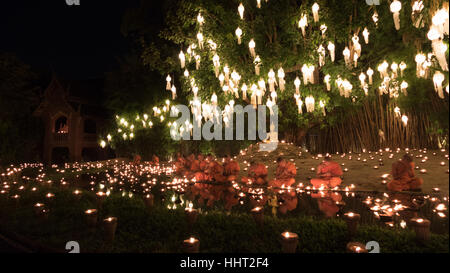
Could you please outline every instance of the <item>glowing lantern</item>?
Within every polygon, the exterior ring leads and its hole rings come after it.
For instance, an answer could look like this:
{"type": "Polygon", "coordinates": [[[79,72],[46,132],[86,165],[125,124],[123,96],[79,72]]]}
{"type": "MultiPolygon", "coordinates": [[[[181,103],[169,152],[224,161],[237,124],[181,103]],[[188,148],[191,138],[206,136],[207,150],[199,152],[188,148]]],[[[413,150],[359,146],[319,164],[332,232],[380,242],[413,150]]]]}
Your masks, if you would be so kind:
{"type": "Polygon", "coordinates": [[[315,108],[315,101],[314,97],[310,96],[309,96],[305,99],[306,109],[307,107],[307,112],[314,112],[315,108]]]}
{"type": "Polygon", "coordinates": [[[326,75],[324,78],[324,81],[326,84],[327,91],[331,91],[331,86],[330,81],[331,77],[330,75],[326,75]]]}
{"type": "Polygon", "coordinates": [[[279,86],[281,91],[284,91],[285,89],[285,82],[284,77],[285,79],[285,73],[283,69],[284,68],[280,68],[277,73],[279,80],[279,86]]]}
{"type": "Polygon", "coordinates": [[[203,49],[203,46],[204,38],[203,34],[199,32],[197,35],[198,42],[199,44],[199,48],[202,49],[203,49]]]}
{"type": "Polygon", "coordinates": [[[373,20],[377,28],[378,26],[379,16],[376,10],[375,9],[373,16],[372,15],[372,20],[373,20]]]}
{"type": "Polygon", "coordinates": [[[406,81],[403,81],[401,84],[401,90],[406,97],[407,95],[407,89],[409,85],[408,84],[406,81]]]}
{"type": "Polygon", "coordinates": [[[404,71],[407,67],[406,63],[402,62],[401,62],[399,66],[399,67],[401,71],[401,77],[403,77],[404,73],[404,71]]]}
{"type": "Polygon", "coordinates": [[[366,78],[366,75],[363,73],[361,73],[359,77],[360,83],[361,81],[361,85],[363,88],[366,84],[365,82],[366,78]]]}
{"type": "Polygon", "coordinates": [[[320,6],[316,3],[314,3],[312,7],[313,14],[314,20],[314,22],[318,22],[319,20],[319,12],[320,6]]]}
{"type": "Polygon", "coordinates": [[[243,21],[244,15],[244,13],[245,9],[242,3],[241,3],[238,8],[238,12],[240,16],[240,17],[243,21]]]}
{"type": "Polygon", "coordinates": [[[322,108],[322,112],[324,116],[326,116],[325,103],[321,100],[319,103],[320,107],[322,108]]]}
{"type": "Polygon", "coordinates": [[[261,0],[257,0],[257,8],[261,8],[261,0]]]}
{"type": "Polygon", "coordinates": [[[169,74],[166,79],[167,83],[166,86],[166,90],[171,90],[171,80],[172,80],[169,74]]]}
{"type": "Polygon", "coordinates": [[[220,58],[216,53],[213,57],[213,62],[215,70],[215,74],[217,78],[219,75],[220,62],[220,58]]]}
{"type": "Polygon", "coordinates": [[[370,34],[367,28],[365,28],[363,32],[364,40],[365,38],[365,43],[368,44],[369,42],[369,36],[370,34]]]}
{"type": "Polygon", "coordinates": [[[236,35],[238,39],[238,43],[240,46],[241,42],[241,37],[243,32],[241,31],[243,30],[238,27],[235,32],[236,35]]]}
{"type": "Polygon", "coordinates": [[[408,121],[408,117],[405,115],[403,115],[402,118],[401,118],[404,125],[405,126],[407,126],[408,121]]]}
{"type": "Polygon", "coordinates": [[[260,72],[261,60],[259,56],[256,56],[255,61],[254,59],[255,69],[255,73],[256,75],[260,75],[260,72]]]}
{"type": "Polygon", "coordinates": [[[346,47],[343,52],[343,57],[344,55],[345,62],[347,66],[351,66],[351,62],[352,64],[350,57],[350,51],[348,47],[346,47]]]}
{"type": "Polygon", "coordinates": [[[320,26],[320,29],[322,34],[322,38],[325,38],[325,34],[327,30],[327,26],[324,24],[320,26]]]}
{"type": "Polygon", "coordinates": [[[275,77],[275,73],[272,68],[268,73],[268,77],[269,89],[272,93],[273,92],[275,91],[275,86],[276,82],[275,77]]]}
{"type": "Polygon", "coordinates": [[[172,100],[175,100],[176,96],[176,88],[174,84],[171,89],[172,95],[172,100]]]}
{"type": "Polygon", "coordinates": [[[197,17],[197,21],[201,27],[204,23],[204,18],[201,14],[200,12],[197,17]]]}
{"type": "Polygon", "coordinates": [[[214,92],[211,98],[211,102],[213,106],[217,106],[217,103],[218,99],[216,94],[214,92]]]}
{"type": "Polygon", "coordinates": [[[249,47],[250,53],[253,58],[256,58],[255,45],[256,47],[255,41],[252,39],[249,43],[249,47]]]}
{"type": "Polygon", "coordinates": [[[420,53],[416,55],[415,59],[417,66],[417,71],[416,73],[418,78],[422,78],[425,77],[426,73],[426,71],[424,68],[424,64],[426,60],[426,56],[424,54],[420,53]]]}
{"type": "Polygon", "coordinates": [[[185,55],[183,51],[181,51],[179,55],[180,62],[182,70],[185,66],[185,55]]]}
{"type": "Polygon", "coordinates": [[[243,100],[246,100],[247,98],[247,92],[248,88],[246,84],[243,84],[242,88],[241,88],[243,96],[243,100]]]}
{"type": "Polygon", "coordinates": [[[299,94],[299,89],[301,82],[299,78],[297,76],[294,82],[294,83],[296,90],[296,94],[299,94]]]}
{"type": "Polygon", "coordinates": [[[308,22],[307,17],[305,14],[303,14],[298,24],[299,28],[303,29],[302,30],[302,33],[305,38],[306,35],[306,26],[308,26],[308,22]]]}
{"type": "Polygon", "coordinates": [[[445,75],[439,71],[437,71],[434,75],[433,80],[435,88],[435,90],[438,94],[438,96],[442,99],[444,99],[443,87],[442,84],[445,79],[445,75]]]}
{"type": "Polygon", "coordinates": [[[396,0],[395,0],[391,3],[390,8],[390,9],[393,14],[396,31],[400,29],[400,16],[399,18],[400,13],[399,13],[402,7],[402,3],[400,1],[396,0]]]}
{"type": "Polygon", "coordinates": [[[331,42],[329,42],[328,46],[328,50],[329,50],[332,62],[336,61],[335,60],[335,45],[331,42]]]}
{"type": "Polygon", "coordinates": [[[325,65],[325,49],[321,44],[318,49],[319,57],[319,66],[321,67],[325,65]]]}

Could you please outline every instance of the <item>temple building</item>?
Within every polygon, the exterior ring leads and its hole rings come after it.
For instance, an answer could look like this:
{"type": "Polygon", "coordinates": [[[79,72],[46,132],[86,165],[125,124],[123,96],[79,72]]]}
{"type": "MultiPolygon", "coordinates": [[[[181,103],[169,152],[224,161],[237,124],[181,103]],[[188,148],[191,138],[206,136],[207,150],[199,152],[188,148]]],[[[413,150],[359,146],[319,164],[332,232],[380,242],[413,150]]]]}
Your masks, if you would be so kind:
{"type": "Polygon", "coordinates": [[[105,123],[105,112],[101,105],[101,99],[103,84],[103,80],[94,80],[72,81],[63,80],[54,75],[43,94],[43,98],[40,104],[33,114],[43,120],[45,129],[43,148],[43,159],[46,164],[58,164],[69,162],[92,161],[106,159],[106,151],[100,148],[98,143],[99,133],[105,123]]]}

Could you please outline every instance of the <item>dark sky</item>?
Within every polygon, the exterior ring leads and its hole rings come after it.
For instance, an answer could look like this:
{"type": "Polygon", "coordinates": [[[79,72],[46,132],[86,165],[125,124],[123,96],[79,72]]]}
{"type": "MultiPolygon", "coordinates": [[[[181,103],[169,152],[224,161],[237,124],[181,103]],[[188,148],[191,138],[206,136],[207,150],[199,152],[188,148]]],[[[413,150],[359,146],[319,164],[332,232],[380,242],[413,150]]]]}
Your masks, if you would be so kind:
{"type": "Polygon", "coordinates": [[[126,53],[129,43],[120,32],[120,27],[123,15],[127,8],[136,3],[136,1],[102,0],[80,0],[80,6],[70,6],[66,4],[66,0],[9,0],[1,2],[0,13],[0,52],[12,52],[18,55],[24,63],[31,64],[33,68],[42,71],[54,71],[60,75],[70,78],[87,78],[98,77],[114,67],[116,56],[120,56],[126,53]]]}

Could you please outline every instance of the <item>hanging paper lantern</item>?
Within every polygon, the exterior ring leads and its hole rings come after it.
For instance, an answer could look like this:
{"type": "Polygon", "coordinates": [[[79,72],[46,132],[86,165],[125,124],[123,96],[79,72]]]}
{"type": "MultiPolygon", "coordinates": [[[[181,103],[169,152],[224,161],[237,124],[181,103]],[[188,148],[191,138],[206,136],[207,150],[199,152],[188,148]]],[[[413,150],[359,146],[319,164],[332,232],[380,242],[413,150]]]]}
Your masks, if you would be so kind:
{"type": "Polygon", "coordinates": [[[445,79],[445,75],[439,71],[436,71],[436,72],[433,77],[434,87],[435,85],[435,90],[438,94],[438,96],[442,99],[444,99],[443,87],[442,84],[445,79]]]}
{"type": "Polygon", "coordinates": [[[245,9],[242,3],[241,2],[238,8],[238,12],[240,16],[240,17],[243,21],[244,17],[244,13],[245,9]]]}
{"type": "Polygon", "coordinates": [[[331,86],[330,81],[331,77],[330,75],[326,75],[324,78],[324,82],[326,85],[327,91],[331,91],[331,86]]]}
{"type": "Polygon", "coordinates": [[[308,22],[307,17],[305,14],[303,14],[298,24],[299,28],[301,28],[302,32],[302,34],[305,38],[306,34],[306,26],[308,26],[308,22]]]}
{"type": "Polygon", "coordinates": [[[352,63],[350,53],[351,53],[348,47],[346,47],[343,52],[344,59],[347,66],[351,66],[352,63]]]}
{"type": "Polygon", "coordinates": [[[247,92],[248,88],[246,84],[243,84],[242,89],[241,87],[243,98],[243,100],[246,100],[247,98],[247,92]]]}
{"type": "Polygon", "coordinates": [[[361,73],[359,77],[360,83],[361,81],[361,85],[363,88],[366,84],[365,79],[366,81],[366,75],[363,73],[361,73]]]}
{"type": "Polygon", "coordinates": [[[297,76],[294,82],[294,83],[296,90],[296,94],[299,94],[299,89],[301,82],[299,78],[297,76]]]}
{"type": "Polygon", "coordinates": [[[172,80],[169,74],[166,78],[167,83],[166,86],[166,90],[171,90],[171,80],[172,80]]]}
{"type": "Polygon", "coordinates": [[[374,71],[369,67],[368,71],[367,69],[367,74],[369,77],[369,84],[372,85],[373,83],[373,77],[374,71]]]}
{"type": "Polygon", "coordinates": [[[367,28],[368,27],[366,27],[363,32],[363,34],[365,41],[366,44],[369,44],[369,36],[370,34],[367,28]]]}
{"type": "Polygon", "coordinates": [[[257,8],[261,8],[261,0],[257,0],[257,8]]]}
{"type": "Polygon", "coordinates": [[[179,55],[180,63],[181,64],[181,68],[184,69],[185,65],[185,55],[183,51],[181,51],[179,55]]]}
{"type": "Polygon", "coordinates": [[[204,18],[201,14],[200,12],[197,17],[197,21],[201,27],[204,23],[204,18]]]}
{"type": "Polygon", "coordinates": [[[401,84],[401,90],[404,95],[407,96],[407,89],[409,85],[408,84],[406,81],[403,81],[401,84]]]}
{"type": "Polygon", "coordinates": [[[328,46],[328,50],[329,50],[332,62],[336,61],[335,60],[335,45],[331,42],[329,42],[328,46]]]}
{"type": "Polygon", "coordinates": [[[275,72],[271,69],[268,74],[268,78],[269,88],[270,92],[274,92],[275,90],[275,86],[276,82],[275,77],[275,72]]]}
{"type": "Polygon", "coordinates": [[[198,42],[199,46],[200,49],[204,49],[203,48],[204,37],[203,34],[199,32],[197,35],[198,42]]]}
{"type": "Polygon", "coordinates": [[[219,79],[221,87],[223,87],[225,79],[225,77],[222,73],[219,75],[219,79]]]}
{"type": "Polygon", "coordinates": [[[378,26],[379,16],[376,10],[375,9],[373,16],[372,15],[372,20],[373,20],[377,28],[378,26]]]}
{"type": "Polygon", "coordinates": [[[284,77],[285,79],[285,73],[282,67],[278,70],[277,74],[279,79],[279,87],[281,91],[284,91],[285,89],[285,82],[284,77]]]}
{"type": "Polygon", "coordinates": [[[319,12],[320,6],[316,3],[314,3],[312,7],[313,15],[314,19],[314,23],[315,22],[317,23],[319,20],[319,12]]]}
{"type": "Polygon", "coordinates": [[[407,126],[409,118],[408,120],[408,117],[405,115],[402,116],[402,121],[405,127],[406,126],[407,126]]]}
{"type": "Polygon", "coordinates": [[[321,100],[319,103],[320,107],[322,108],[322,112],[324,116],[326,116],[325,103],[321,100]]]}
{"type": "Polygon", "coordinates": [[[314,112],[315,108],[315,101],[314,97],[310,96],[309,96],[305,99],[306,109],[307,107],[307,112],[314,112]]]}
{"type": "Polygon", "coordinates": [[[429,31],[427,35],[428,37],[432,42],[433,51],[441,67],[444,71],[448,71],[448,65],[446,56],[446,52],[448,48],[448,46],[443,42],[442,38],[443,34],[441,34],[436,26],[432,26],[429,31]]]}
{"type": "Polygon", "coordinates": [[[255,61],[254,59],[255,69],[255,74],[259,76],[260,74],[260,72],[261,60],[259,56],[256,56],[255,61]]]}
{"type": "Polygon", "coordinates": [[[407,67],[406,63],[402,61],[399,66],[399,67],[401,71],[401,77],[405,76],[404,75],[404,71],[407,67]]]}
{"type": "Polygon", "coordinates": [[[197,55],[193,58],[195,58],[196,64],[196,69],[198,70],[200,67],[200,63],[201,59],[200,55],[197,55]]]}
{"type": "Polygon", "coordinates": [[[241,37],[243,32],[241,31],[243,30],[238,27],[235,32],[236,35],[238,39],[238,43],[240,46],[241,42],[241,37]]]}
{"type": "Polygon", "coordinates": [[[220,68],[220,58],[216,53],[213,57],[213,62],[215,70],[215,74],[217,78],[219,76],[220,68]]]}
{"type": "Polygon", "coordinates": [[[400,1],[396,0],[395,0],[391,3],[390,8],[390,9],[393,14],[395,26],[396,30],[400,30],[400,11],[402,7],[402,3],[400,1]]]}
{"type": "Polygon", "coordinates": [[[412,7],[412,12],[411,16],[413,23],[413,25],[417,28],[419,28],[424,27],[425,23],[423,19],[422,11],[424,8],[423,1],[419,0],[421,1],[415,1],[412,7]]]}
{"type": "Polygon", "coordinates": [[[172,95],[172,100],[175,100],[176,98],[176,88],[174,84],[171,89],[172,95]]]}
{"type": "Polygon", "coordinates": [[[320,29],[322,34],[322,38],[325,38],[325,34],[327,30],[327,26],[324,24],[320,26],[320,29]]]}
{"type": "Polygon", "coordinates": [[[325,65],[325,56],[326,52],[325,49],[321,44],[318,49],[319,57],[319,66],[321,67],[325,65]]]}
{"type": "Polygon", "coordinates": [[[256,45],[254,40],[252,39],[249,43],[249,47],[250,53],[253,58],[256,58],[255,47],[256,45]]]}

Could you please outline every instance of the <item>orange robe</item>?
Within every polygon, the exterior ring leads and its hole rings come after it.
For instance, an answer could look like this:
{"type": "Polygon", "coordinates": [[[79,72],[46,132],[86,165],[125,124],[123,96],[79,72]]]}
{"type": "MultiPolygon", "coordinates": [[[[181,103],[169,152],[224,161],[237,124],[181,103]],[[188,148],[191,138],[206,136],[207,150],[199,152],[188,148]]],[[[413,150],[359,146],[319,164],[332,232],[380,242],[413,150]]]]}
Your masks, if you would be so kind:
{"type": "Polygon", "coordinates": [[[239,164],[235,161],[230,160],[230,161],[227,162],[224,167],[224,173],[227,177],[228,182],[229,181],[233,181],[236,180],[240,170],[240,168],[239,164]]]}
{"type": "Polygon", "coordinates": [[[318,167],[317,172],[318,178],[311,179],[311,183],[315,188],[326,187],[335,188],[333,187],[339,186],[342,182],[341,178],[339,177],[343,175],[343,172],[339,164],[335,162],[329,161],[323,161],[318,167]]]}
{"type": "Polygon", "coordinates": [[[403,161],[399,161],[392,164],[392,171],[393,181],[389,182],[387,186],[388,190],[393,191],[405,191],[409,190],[420,189],[423,182],[422,178],[415,177],[414,168],[414,163],[412,162],[409,164],[403,161]]]}
{"type": "Polygon", "coordinates": [[[296,167],[293,163],[286,161],[282,160],[278,165],[276,172],[276,179],[272,180],[269,184],[273,187],[281,187],[283,186],[288,187],[294,184],[295,182],[295,177],[297,173],[296,167]]]}

